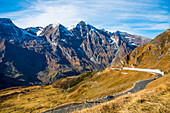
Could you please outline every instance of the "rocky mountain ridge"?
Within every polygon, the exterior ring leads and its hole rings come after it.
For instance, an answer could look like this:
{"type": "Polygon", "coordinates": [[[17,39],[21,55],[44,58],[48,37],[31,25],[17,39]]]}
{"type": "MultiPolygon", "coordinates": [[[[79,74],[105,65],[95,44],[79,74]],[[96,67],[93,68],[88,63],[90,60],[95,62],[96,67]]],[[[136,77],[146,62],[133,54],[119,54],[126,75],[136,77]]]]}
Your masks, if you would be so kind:
{"type": "MultiPolygon", "coordinates": [[[[31,65],[36,67],[39,71],[35,71],[35,73],[30,76],[34,78],[36,78],[38,82],[40,81],[45,84],[50,83],[50,84],[58,79],[63,77],[77,75],[83,72],[87,71],[91,71],[103,69],[117,62],[121,57],[130,52],[139,45],[149,42],[151,39],[118,31],[113,33],[103,30],[98,29],[93,26],[86,23],[82,21],[77,24],[74,28],[69,30],[65,27],[63,25],[59,24],[55,26],[52,23],[44,28],[40,27],[31,27],[24,29],[17,27],[10,19],[2,18],[0,20],[0,36],[2,41],[4,38],[7,45],[1,44],[1,60],[0,64],[3,66],[1,68],[4,70],[8,70],[9,67],[17,70],[10,70],[9,73],[5,72],[2,72],[3,75],[8,76],[12,78],[17,75],[18,78],[22,78],[21,80],[25,81],[30,82],[32,81],[29,74],[23,74],[23,72],[16,67],[16,65],[6,65],[11,62],[15,64],[19,61],[11,60],[13,61],[9,60],[14,53],[11,53],[11,56],[5,55],[9,52],[4,52],[8,46],[13,46],[13,48],[18,48],[14,51],[19,51],[16,56],[18,60],[20,59],[22,60],[18,62],[22,62],[22,66],[26,65],[25,60],[29,59],[29,62],[33,62],[34,64],[28,65],[29,69],[25,68],[25,72],[29,73],[30,69],[31,69],[31,65]],[[43,69],[42,70],[35,62],[37,58],[33,56],[36,54],[35,56],[42,56],[43,61],[39,60],[42,64],[43,69]],[[22,56],[18,54],[26,54],[25,50],[30,52],[27,52],[34,55],[30,57],[24,55],[22,56]],[[26,57],[22,58],[19,57],[26,57]]],[[[37,81],[34,81],[33,84],[37,81]]]]}

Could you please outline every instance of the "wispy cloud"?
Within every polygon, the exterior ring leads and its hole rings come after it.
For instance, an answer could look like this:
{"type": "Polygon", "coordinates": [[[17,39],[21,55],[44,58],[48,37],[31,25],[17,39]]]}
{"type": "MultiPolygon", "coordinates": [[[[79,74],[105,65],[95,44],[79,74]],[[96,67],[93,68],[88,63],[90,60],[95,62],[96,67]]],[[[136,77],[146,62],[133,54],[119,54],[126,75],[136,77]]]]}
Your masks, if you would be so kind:
{"type": "Polygon", "coordinates": [[[141,27],[135,28],[137,30],[164,30],[169,28],[170,26],[168,23],[162,23],[158,24],[144,24],[142,28],[142,24],[141,27]]]}
{"type": "MultiPolygon", "coordinates": [[[[119,0],[73,0],[69,1],[59,0],[38,0],[36,1],[32,1],[30,2],[30,6],[26,9],[25,10],[8,13],[0,14],[1,17],[7,17],[12,18],[17,25],[21,27],[36,26],[45,26],[51,23],[60,23],[68,27],[82,20],[83,20],[100,28],[105,28],[112,31],[116,29],[121,30],[128,31],[132,33],[138,33],[143,30],[163,30],[167,29],[170,25],[169,7],[166,4],[166,0],[165,3],[160,0],[155,1],[155,0],[119,0]]],[[[147,36],[147,32],[146,35],[143,31],[143,35],[147,36]]]]}
{"type": "Polygon", "coordinates": [[[57,4],[57,2],[47,1],[40,1],[40,0],[36,2],[33,2],[31,6],[27,9],[23,11],[11,12],[12,13],[1,14],[5,17],[8,17],[13,19],[16,24],[22,27],[35,26],[45,26],[52,23],[62,23],[66,25],[70,25],[76,21],[76,23],[79,19],[80,21],[77,10],[74,6],[67,4],[57,4]]]}

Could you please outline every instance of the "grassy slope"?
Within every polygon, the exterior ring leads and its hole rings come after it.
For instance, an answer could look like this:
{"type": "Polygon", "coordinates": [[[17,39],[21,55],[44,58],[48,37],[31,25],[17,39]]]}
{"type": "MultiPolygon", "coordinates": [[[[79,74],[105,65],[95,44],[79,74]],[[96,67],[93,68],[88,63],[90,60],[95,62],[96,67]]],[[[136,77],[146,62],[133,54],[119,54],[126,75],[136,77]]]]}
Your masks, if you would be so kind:
{"type": "Polygon", "coordinates": [[[38,112],[47,110],[54,107],[69,103],[76,102],[81,102],[83,93],[85,94],[85,98],[88,99],[94,99],[107,96],[108,95],[113,94],[124,91],[133,86],[133,85],[136,81],[155,77],[155,75],[153,74],[148,73],[144,73],[125,71],[118,71],[107,69],[102,71],[95,73],[91,76],[89,76],[77,85],[71,88],[67,91],[60,88],[54,88],[50,85],[51,86],[43,86],[41,89],[41,86],[37,86],[21,88],[22,87],[14,88],[9,88],[4,90],[0,90],[1,101],[0,104],[0,112],[6,113],[11,112],[17,112],[15,113],[24,112],[38,112]],[[127,73],[129,74],[122,74],[122,72],[127,73]],[[16,92],[21,92],[19,93],[16,92]]]}
{"type": "Polygon", "coordinates": [[[134,94],[131,94],[125,95],[116,99],[100,105],[96,106],[92,108],[86,109],[78,112],[87,113],[114,113],[120,112],[125,113],[143,113],[141,112],[148,113],[169,113],[170,111],[170,74],[167,75],[152,82],[148,85],[147,89],[144,90],[134,94]]]}
{"type": "Polygon", "coordinates": [[[126,71],[118,71],[107,69],[106,70],[99,72],[93,75],[92,77],[85,80],[79,84],[72,88],[68,90],[69,96],[70,98],[74,98],[76,100],[82,99],[81,98],[84,92],[86,100],[92,99],[95,99],[107,96],[107,95],[111,95],[119,93],[124,91],[133,86],[133,85],[136,81],[145,79],[150,78],[152,78],[156,76],[155,74],[134,72],[126,71]],[[123,73],[128,73],[126,74],[121,74],[123,73]]]}
{"type": "Polygon", "coordinates": [[[13,112],[17,113],[26,112],[37,112],[49,109],[62,104],[65,103],[69,103],[74,101],[70,99],[70,100],[66,98],[66,93],[62,93],[62,89],[54,88],[53,88],[50,86],[44,86],[42,90],[40,86],[32,86],[34,87],[20,88],[14,89],[10,89],[7,91],[2,91],[1,89],[1,96],[5,97],[2,99],[1,97],[0,109],[0,112],[5,113],[13,112]],[[17,92],[23,92],[21,93],[15,93],[17,92]]]}

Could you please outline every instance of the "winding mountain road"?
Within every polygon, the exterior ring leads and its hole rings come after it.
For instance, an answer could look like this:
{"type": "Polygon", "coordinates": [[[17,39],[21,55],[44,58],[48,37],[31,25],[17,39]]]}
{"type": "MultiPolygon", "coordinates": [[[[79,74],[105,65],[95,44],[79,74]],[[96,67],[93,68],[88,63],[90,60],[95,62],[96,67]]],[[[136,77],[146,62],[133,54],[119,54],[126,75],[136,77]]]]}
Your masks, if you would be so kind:
{"type": "MultiPolygon", "coordinates": [[[[87,102],[85,103],[76,103],[68,104],[63,106],[57,107],[53,109],[43,112],[44,113],[65,113],[74,112],[76,110],[81,110],[83,109],[92,107],[98,104],[103,103],[109,100],[105,98],[102,98],[97,100],[87,102]]],[[[146,88],[147,84],[155,80],[156,78],[152,79],[143,80],[136,82],[132,88],[122,93],[111,96],[114,98],[116,98],[123,95],[130,93],[135,93],[146,88]]],[[[157,69],[148,69],[134,68],[130,68],[124,67],[123,70],[128,70],[141,71],[145,72],[154,73],[158,74],[157,78],[159,78],[163,76],[164,76],[164,72],[157,69]]],[[[118,69],[115,68],[111,68],[116,70],[118,69]]]]}

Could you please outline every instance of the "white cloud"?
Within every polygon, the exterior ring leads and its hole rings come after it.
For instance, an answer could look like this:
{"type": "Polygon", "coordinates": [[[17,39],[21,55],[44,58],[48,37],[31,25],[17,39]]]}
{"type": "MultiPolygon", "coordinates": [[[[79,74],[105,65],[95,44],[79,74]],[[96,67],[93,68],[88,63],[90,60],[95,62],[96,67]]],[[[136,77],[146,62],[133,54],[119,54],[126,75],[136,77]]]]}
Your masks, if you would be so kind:
{"type": "Polygon", "coordinates": [[[148,28],[156,30],[162,30],[170,26],[170,23],[169,18],[170,18],[168,10],[164,10],[166,6],[161,6],[163,7],[161,10],[160,6],[161,7],[159,3],[161,2],[160,0],[154,1],[156,0],[127,0],[72,0],[66,0],[68,1],[60,0],[36,0],[38,1],[30,2],[32,4],[28,8],[22,11],[12,12],[13,13],[0,14],[1,17],[8,17],[12,19],[17,25],[21,27],[38,26],[45,26],[52,23],[60,23],[66,26],[67,27],[69,27],[73,25],[82,20],[101,28],[105,28],[112,31],[117,30],[121,30],[134,32],[134,30],[145,30],[148,28]],[[138,25],[139,28],[135,28],[135,25],[138,25]],[[167,24],[162,24],[164,22],[167,24]]]}
{"type": "Polygon", "coordinates": [[[62,6],[58,7],[48,6],[40,8],[39,9],[40,12],[33,13],[32,15],[25,15],[25,17],[23,18],[17,19],[15,22],[19,25],[21,23],[23,24],[19,26],[35,26],[39,25],[40,26],[44,26],[48,24],[55,23],[61,23],[65,25],[70,25],[74,23],[75,21],[82,20],[77,16],[77,12],[73,6],[66,5],[68,6],[62,6]]]}

